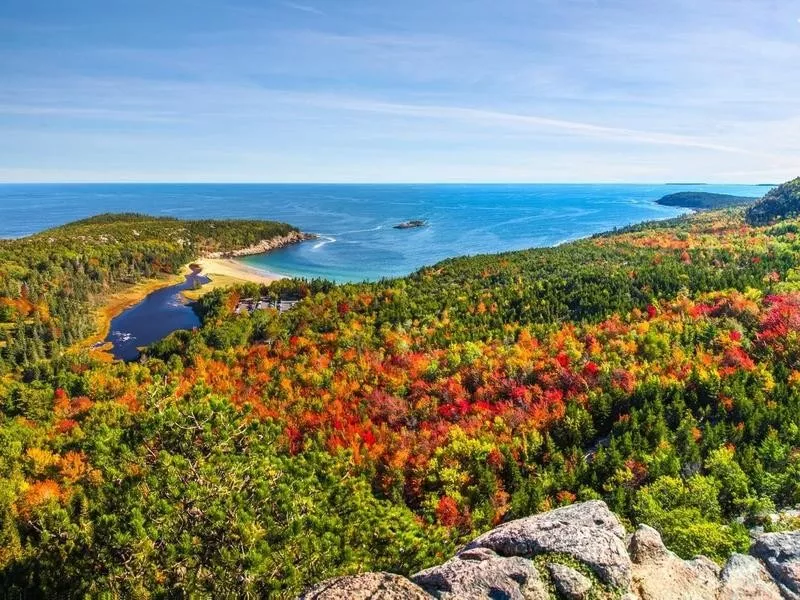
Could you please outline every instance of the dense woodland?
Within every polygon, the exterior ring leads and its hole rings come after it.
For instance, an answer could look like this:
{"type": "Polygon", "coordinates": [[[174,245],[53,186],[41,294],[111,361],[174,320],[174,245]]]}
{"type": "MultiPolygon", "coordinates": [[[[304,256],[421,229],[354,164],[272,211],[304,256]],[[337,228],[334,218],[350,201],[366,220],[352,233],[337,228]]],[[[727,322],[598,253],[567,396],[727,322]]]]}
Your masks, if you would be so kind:
{"type": "Polygon", "coordinates": [[[751,225],[764,225],[780,219],[800,216],[800,207],[797,200],[800,195],[800,178],[797,178],[772,190],[758,203],[747,211],[746,219],[751,225]]]}
{"type": "Polygon", "coordinates": [[[40,361],[58,357],[65,349],[94,332],[96,325],[92,312],[88,309],[109,294],[146,278],[176,273],[190,261],[208,252],[225,251],[249,246],[297,230],[287,224],[259,221],[184,221],[133,214],[101,215],[16,240],[0,240],[0,375],[18,367],[27,368],[29,380],[38,377],[37,368],[49,368],[40,361]]]}
{"type": "Polygon", "coordinates": [[[659,205],[681,207],[702,210],[720,209],[753,204],[758,198],[734,196],[726,194],[722,194],[702,192],[678,192],[660,198],[657,202],[659,205]]]}
{"type": "MultiPolygon", "coordinates": [[[[448,260],[406,278],[355,286],[295,280],[209,292],[197,305],[205,325],[195,332],[178,332],[154,346],[137,363],[105,363],[84,352],[61,353],[48,346],[36,356],[19,354],[37,327],[55,332],[102,287],[188,262],[200,246],[162,248],[153,239],[131,255],[133,226],[110,217],[78,224],[95,232],[82,241],[67,229],[61,242],[48,243],[53,232],[1,246],[6,318],[16,333],[7,338],[0,389],[0,587],[43,596],[113,593],[143,598],[179,595],[289,598],[320,578],[370,569],[409,573],[442,561],[465,539],[500,522],[582,499],[602,498],[631,525],[643,522],[659,528],[669,546],[684,557],[702,553],[718,561],[748,546],[748,527],[792,528],[798,523],[764,516],[800,501],[800,220],[773,216],[766,225],[748,223],[743,208],[642,225],[554,248],[448,260]],[[238,298],[259,293],[303,298],[292,311],[233,315],[238,298]],[[88,287],[83,293],[63,291],[66,268],[88,287]],[[97,281],[88,274],[104,248],[111,253],[97,281]],[[118,227],[120,244],[95,244],[118,227]],[[40,249],[29,260],[18,244],[40,249]],[[63,285],[48,284],[47,272],[63,285]]],[[[192,231],[209,243],[239,245],[220,224],[207,223],[192,231]]],[[[800,206],[795,182],[775,193],[800,206]]],[[[157,222],[174,232],[187,224],[157,222]]]]}

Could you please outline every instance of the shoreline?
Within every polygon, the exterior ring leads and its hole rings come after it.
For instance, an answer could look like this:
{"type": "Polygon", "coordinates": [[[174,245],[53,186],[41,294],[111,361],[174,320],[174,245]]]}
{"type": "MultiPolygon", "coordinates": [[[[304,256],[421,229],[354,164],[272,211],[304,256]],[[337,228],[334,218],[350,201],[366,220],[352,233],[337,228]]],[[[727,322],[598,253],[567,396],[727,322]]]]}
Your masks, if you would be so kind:
{"type": "Polygon", "coordinates": [[[182,283],[191,273],[198,273],[208,278],[209,282],[194,290],[186,290],[181,294],[189,301],[194,302],[207,293],[218,288],[247,283],[268,284],[286,277],[269,273],[249,266],[232,258],[262,254],[290,245],[317,238],[315,235],[297,231],[271,240],[265,240],[253,246],[224,253],[210,253],[183,266],[178,274],[143,280],[127,288],[113,293],[93,309],[96,325],[96,332],[71,347],[76,350],[86,349],[96,355],[101,355],[113,360],[108,351],[111,343],[106,341],[111,329],[113,319],[145,299],[151,294],[161,289],[182,283]]]}
{"type": "MultiPolygon", "coordinates": [[[[75,344],[74,348],[85,349],[104,354],[108,343],[104,343],[109,333],[112,320],[125,311],[142,301],[150,294],[163,288],[182,283],[187,276],[194,273],[207,277],[209,281],[198,288],[184,290],[180,293],[188,302],[195,302],[208,293],[221,288],[251,283],[265,285],[294,276],[274,273],[251,266],[237,259],[267,253],[284,247],[319,238],[316,234],[294,231],[285,236],[264,240],[252,246],[231,251],[207,253],[184,265],[179,273],[141,281],[126,289],[113,293],[94,309],[97,330],[95,334],[75,344]]],[[[618,233],[615,229],[560,241],[549,247],[553,248],[583,240],[618,233]]],[[[681,216],[643,221],[634,225],[691,215],[701,211],[692,208],[667,206],[666,208],[681,209],[685,211],[681,216]]],[[[414,271],[394,278],[406,277],[422,269],[430,268],[435,265],[425,265],[414,271]]],[[[534,249],[527,247],[513,252],[534,249]]],[[[628,225],[619,229],[633,226],[628,225]]]]}
{"type": "Polygon", "coordinates": [[[126,289],[121,290],[112,294],[101,304],[95,307],[94,312],[97,331],[90,336],[76,343],[73,348],[78,350],[85,349],[99,355],[106,355],[113,360],[108,352],[110,343],[106,341],[111,329],[111,323],[116,317],[145,299],[150,294],[166,287],[182,283],[191,272],[187,265],[179,274],[143,280],[126,289]]]}
{"type": "Polygon", "coordinates": [[[280,236],[267,240],[263,240],[251,246],[234,250],[222,252],[211,252],[204,255],[201,259],[226,259],[263,254],[288,246],[317,238],[318,236],[314,234],[297,231],[293,231],[284,236],[280,236]]]}
{"type": "Polygon", "coordinates": [[[184,267],[190,271],[194,270],[211,280],[197,289],[184,291],[182,296],[191,301],[196,301],[204,295],[218,288],[251,283],[266,285],[288,277],[256,268],[235,259],[250,256],[266,254],[272,251],[309,240],[317,239],[317,235],[298,231],[294,231],[285,236],[281,236],[270,240],[264,240],[252,246],[227,252],[218,252],[208,253],[184,267]]]}
{"type": "Polygon", "coordinates": [[[203,258],[188,264],[185,268],[191,270],[194,266],[199,274],[208,278],[209,282],[196,289],[186,290],[181,294],[190,301],[195,302],[208,293],[216,289],[249,283],[253,283],[261,285],[266,285],[285,278],[285,276],[274,274],[254,268],[232,258],[203,258]]]}
{"type": "Polygon", "coordinates": [[[198,267],[200,274],[209,278],[211,282],[202,286],[203,290],[209,289],[210,285],[222,278],[240,282],[266,284],[286,278],[285,276],[272,273],[255,268],[233,258],[201,258],[191,263],[185,268],[198,267]]]}

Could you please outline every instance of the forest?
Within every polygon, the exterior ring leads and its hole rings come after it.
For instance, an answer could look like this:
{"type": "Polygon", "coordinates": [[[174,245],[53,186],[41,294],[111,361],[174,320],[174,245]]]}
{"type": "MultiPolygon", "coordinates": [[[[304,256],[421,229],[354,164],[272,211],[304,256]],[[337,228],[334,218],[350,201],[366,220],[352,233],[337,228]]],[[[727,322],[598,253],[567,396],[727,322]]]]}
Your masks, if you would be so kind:
{"type": "Polygon", "coordinates": [[[753,225],[763,225],[783,218],[800,216],[800,181],[799,177],[770,191],[760,202],[748,209],[746,217],[748,222],[753,225]]]}
{"type": "Polygon", "coordinates": [[[678,192],[663,197],[656,201],[658,204],[666,206],[673,206],[689,208],[700,210],[720,209],[738,206],[753,204],[757,199],[755,198],[703,192],[678,192]]]}
{"type": "Polygon", "coordinates": [[[38,368],[49,369],[48,359],[57,358],[76,343],[94,332],[96,324],[89,307],[102,303],[104,298],[141,280],[177,273],[192,260],[209,252],[238,249],[297,230],[287,224],[259,221],[185,221],[134,214],[105,214],[52,229],[26,238],[0,241],[0,376],[19,367],[27,370],[27,380],[38,379],[38,368]]]}
{"type": "Polygon", "coordinates": [[[748,528],[792,529],[800,523],[780,510],[800,504],[800,221],[800,189],[794,181],[768,195],[756,209],[733,208],[640,225],[553,248],[447,260],[404,278],[359,284],[296,280],[213,290],[198,301],[201,329],[177,332],[148,349],[137,363],[106,362],[91,352],[68,349],[92,328],[80,318],[103,291],[160,272],[174,272],[207,248],[232,248],[289,227],[280,224],[187,222],[107,215],[20,240],[0,242],[0,320],[5,331],[0,372],[0,588],[37,597],[70,596],[291,598],[319,579],[371,569],[407,574],[445,560],[460,543],[501,522],[585,499],[602,498],[631,527],[644,522],[661,530],[666,545],[685,558],[702,553],[720,562],[749,545],[748,528]],[[234,315],[237,300],[257,294],[303,298],[291,311],[234,315]]]}

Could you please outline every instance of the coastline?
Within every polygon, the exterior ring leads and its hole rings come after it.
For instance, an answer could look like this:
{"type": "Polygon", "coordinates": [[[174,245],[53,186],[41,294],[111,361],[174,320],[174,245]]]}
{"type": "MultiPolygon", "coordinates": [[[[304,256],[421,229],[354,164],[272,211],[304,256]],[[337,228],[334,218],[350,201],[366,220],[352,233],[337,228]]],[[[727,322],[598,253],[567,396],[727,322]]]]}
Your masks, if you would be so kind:
{"type": "Polygon", "coordinates": [[[87,338],[76,343],[73,348],[78,350],[87,349],[98,355],[106,355],[110,361],[114,358],[107,352],[111,343],[105,341],[110,332],[112,320],[121,313],[142,301],[150,294],[160,289],[181,283],[191,272],[187,265],[180,273],[157,278],[143,280],[128,288],[113,293],[94,309],[95,321],[97,325],[97,332],[87,338]]]}
{"type": "MultiPolygon", "coordinates": [[[[221,276],[229,278],[237,279],[241,281],[266,284],[285,278],[284,276],[272,273],[266,272],[231,258],[203,258],[191,263],[200,269],[200,273],[212,279],[213,282],[213,276],[221,276]]],[[[209,284],[205,284],[204,288],[209,284]]]]}
{"type": "Polygon", "coordinates": [[[266,285],[278,280],[286,278],[285,276],[267,272],[248,265],[235,259],[241,257],[265,254],[281,248],[317,238],[318,235],[295,231],[283,236],[262,241],[255,245],[227,252],[217,252],[207,253],[184,267],[189,270],[199,269],[199,273],[207,277],[210,281],[197,290],[185,290],[182,295],[190,301],[196,301],[204,295],[218,288],[251,283],[266,285]]]}
{"type": "Polygon", "coordinates": [[[212,252],[204,254],[202,259],[230,259],[230,258],[264,254],[274,250],[305,241],[316,239],[317,235],[298,231],[294,231],[284,236],[280,236],[267,240],[263,240],[251,246],[230,251],[220,252],[212,252]]]}
{"type": "Polygon", "coordinates": [[[125,289],[113,293],[93,310],[97,326],[96,333],[72,346],[75,350],[87,349],[97,356],[102,356],[110,360],[114,359],[108,352],[110,342],[105,342],[110,332],[112,319],[145,299],[148,295],[163,288],[182,283],[188,275],[197,272],[208,277],[210,281],[197,290],[185,290],[182,295],[189,301],[196,301],[205,294],[217,288],[246,283],[268,284],[285,277],[258,270],[233,259],[235,257],[263,254],[273,250],[304,241],[315,239],[315,235],[297,231],[284,236],[262,241],[253,246],[224,253],[219,252],[209,253],[183,266],[179,273],[141,281],[125,289]]]}
{"type": "Polygon", "coordinates": [[[232,258],[202,258],[184,267],[189,270],[193,267],[199,269],[199,273],[211,280],[196,290],[185,290],[182,295],[191,301],[195,301],[204,295],[218,288],[247,283],[266,285],[286,277],[270,273],[254,268],[232,258]]]}

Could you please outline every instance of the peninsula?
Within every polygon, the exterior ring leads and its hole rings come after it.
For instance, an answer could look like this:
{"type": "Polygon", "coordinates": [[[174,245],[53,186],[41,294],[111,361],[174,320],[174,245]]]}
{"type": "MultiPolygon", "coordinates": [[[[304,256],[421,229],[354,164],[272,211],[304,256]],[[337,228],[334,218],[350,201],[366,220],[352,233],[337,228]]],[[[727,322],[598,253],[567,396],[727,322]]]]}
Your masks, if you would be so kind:
{"type": "Polygon", "coordinates": [[[201,271],[212,280],[201,291],[189,290],[185,293],[193,299],[222,285],[248,283],[266,284],[278,279],[225,257],[260,253],[303,241],[310,237],[289,224],[259,220],[184,220],[131,213],[103,214],[57,227],[23,238],[0,241],[0,337],[0,349],[21,364],[58,353],[65,348],[83,348],[95,346],[107,338],[112,319],[154,292],[183,282],[188,273],[201,271]]]}
{"type": "Polygon", "coordinates": [[[667,195],[656,201],[660,205],[666,206],[688,208],[700,210],[711,210],[751,204],[755,203],[759,199],[752,197],[743,197],[723,194],[719,194],[703,192],[680,192],[667,195]]]}

